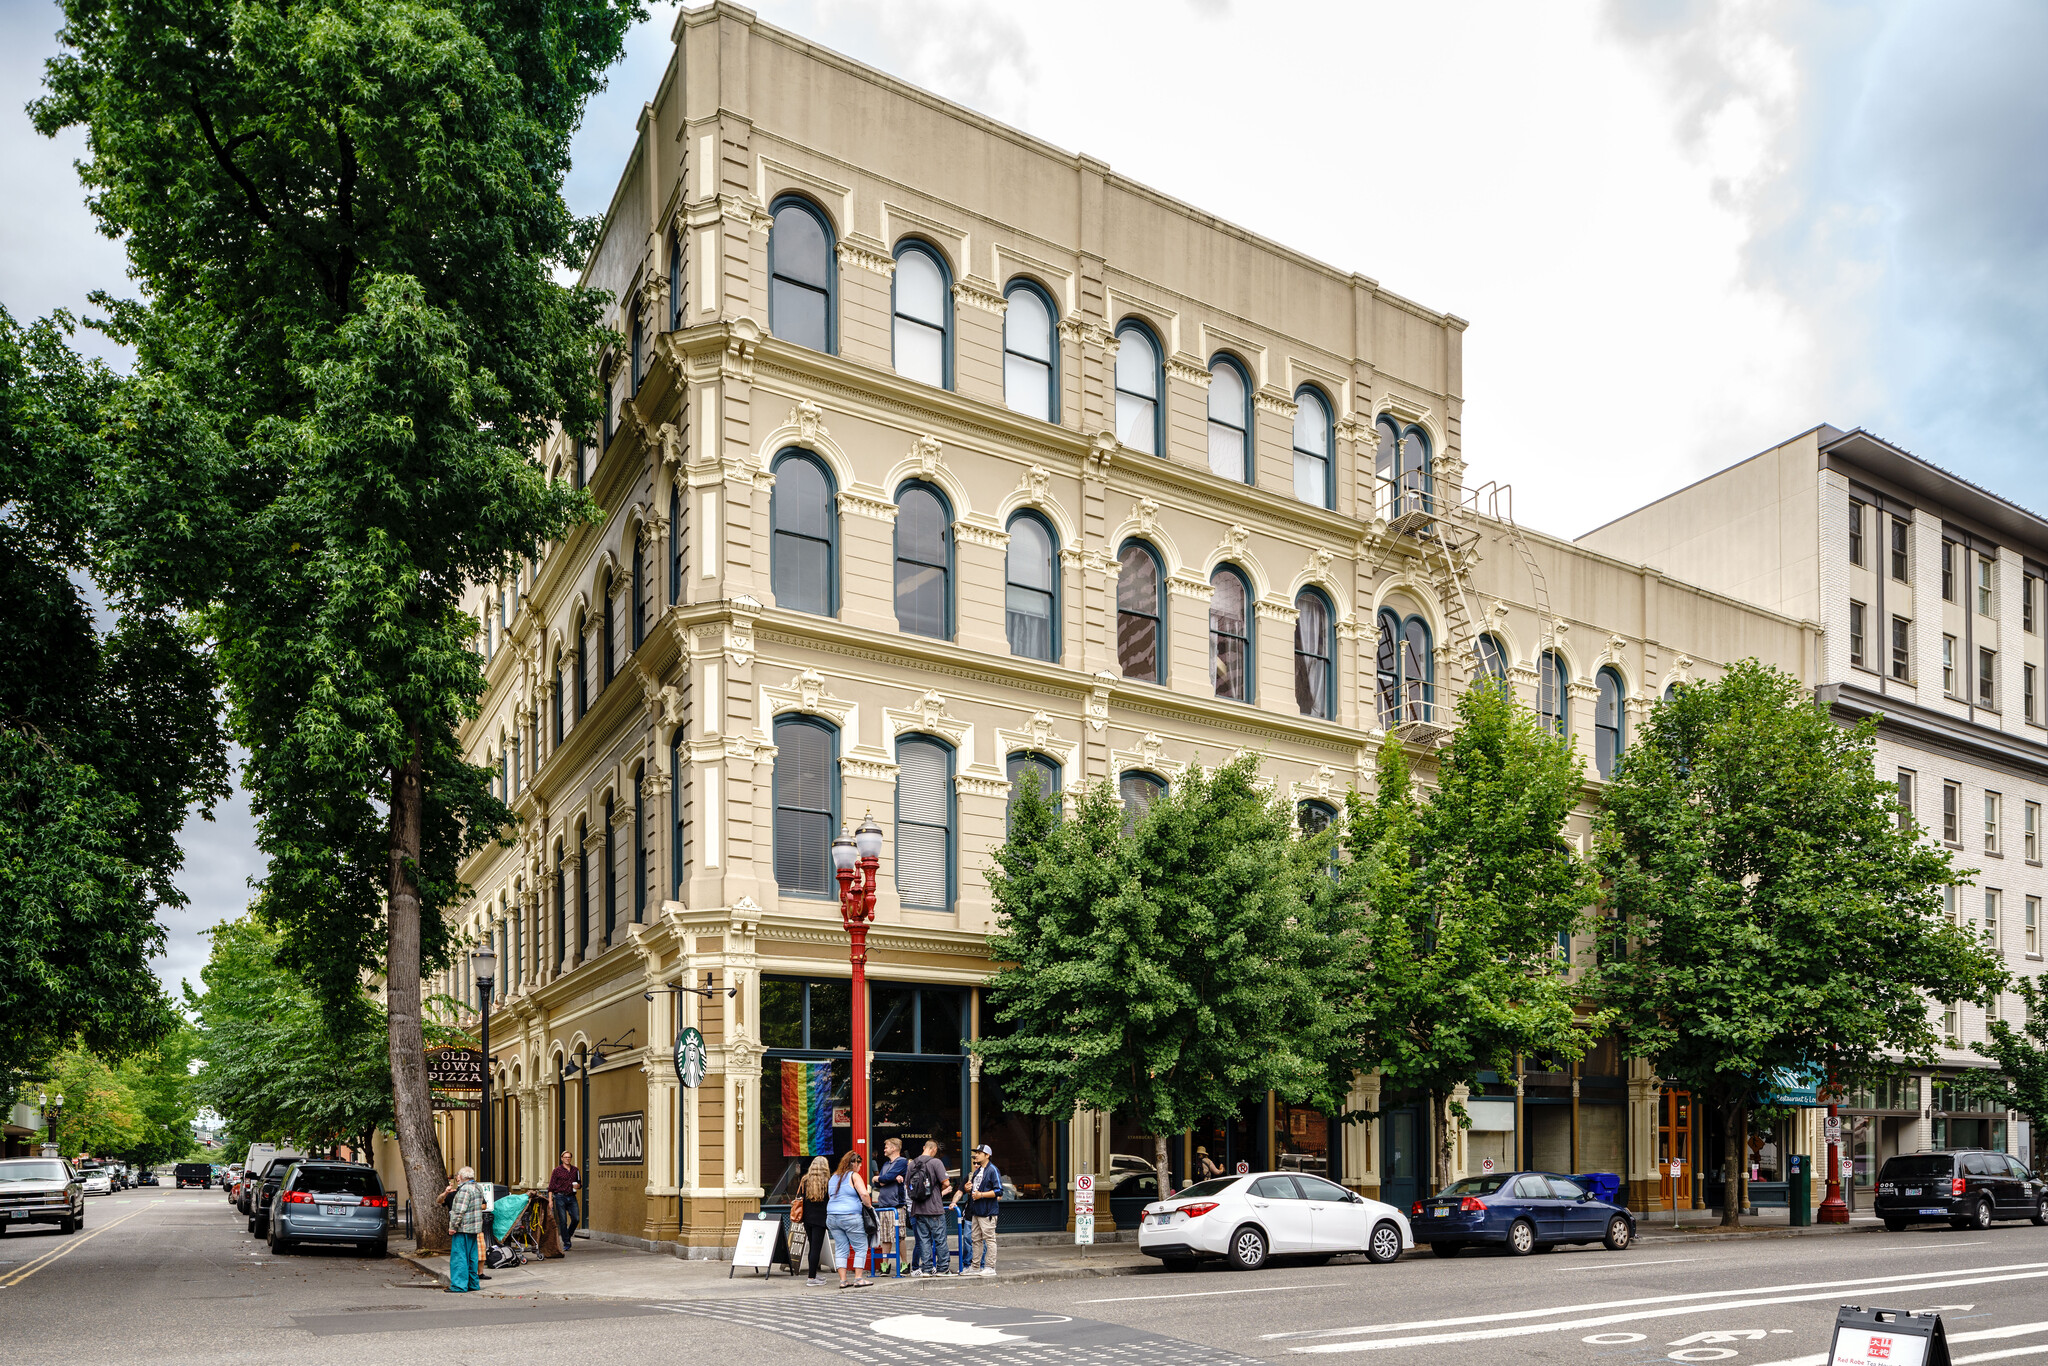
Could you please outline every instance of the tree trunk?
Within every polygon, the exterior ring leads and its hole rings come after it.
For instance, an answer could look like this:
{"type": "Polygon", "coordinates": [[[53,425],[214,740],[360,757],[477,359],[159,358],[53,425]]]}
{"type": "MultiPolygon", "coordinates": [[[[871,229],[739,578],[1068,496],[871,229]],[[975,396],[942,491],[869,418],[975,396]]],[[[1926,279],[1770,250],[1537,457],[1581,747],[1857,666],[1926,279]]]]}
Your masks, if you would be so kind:
{"type": "Polygon", "coordinates": [[[391,861],[389,878],[386,983],[389,1046],[394,1090],[394,1125],[406,1174],[416,1247],[439,1252],[448,1246],[447,1216],[438,1199],[446,1183],[446,1168],[434,1128],[431,1094],[427,1082],[422,1012],[420,897],[415,873],[422,842],[422,766],[417,728],[408,728],[412,750],[404,767],[395,776],[391,798],[391,861]]]}
{"type": "Polygon", "coordinates": [[[1168,1147],[1169,1141],[1163,1126],[1154,1126],[1160,1131],[1155,1134],[1155,1162],[1157,1174],[1159,1198],[1164,1199],[1172,1193],[1168,1147]]]}
{"type": "Polygon", "coordinates": [[[1744,1166],[1744,1141],[1746,1137],[1747,1102],[1738,1100],[1725,1108],[1724,1181],[1723,1212],[1721,1223],[1722,1228],[1741,1228],[1744,1166]]]}
{"type": "Polygon", "coordinates": [[[1430,1144],[1431,1160],[1430,1183],[1424,1193],[1431,1194],[1444,1190],[1452,1181],[1456,1131],[1448,1110],[1448,1098],[1444,1093],[1430,1091],[1429,1096],[1427,1131],[1430,1144]]]}

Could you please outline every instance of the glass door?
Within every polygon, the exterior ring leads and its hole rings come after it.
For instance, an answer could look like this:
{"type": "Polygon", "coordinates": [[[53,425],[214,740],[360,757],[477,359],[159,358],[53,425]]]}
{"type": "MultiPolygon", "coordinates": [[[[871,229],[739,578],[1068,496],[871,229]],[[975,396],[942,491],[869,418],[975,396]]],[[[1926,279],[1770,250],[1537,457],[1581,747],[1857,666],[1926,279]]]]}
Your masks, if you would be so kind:
{"type": "Polygon", "coordinates": [[[1693,1140],[1693,1108],[1689,1091],[1667,1090],[1662,1093],[1657,1155],[1659,1184],[1666,1201],[1664,1208],[1689,1208],[1692,1202],[1692,1184],[1695,1173],[1695,1156],[1693,1140]],[[1675,1183],[1669,1174],[1670,1164],[1675,1159],[1681,1163],[1681,1173],[1675,1183]]]}
{"type": "Polygon", "coordinates": [[[1419,1115],[1415,1106],[1386,1112],[1382,1120],[1383,1168],[1384,1177],[1379,1199],[1405,1211],[1423,1193],[1419,1115]]]}

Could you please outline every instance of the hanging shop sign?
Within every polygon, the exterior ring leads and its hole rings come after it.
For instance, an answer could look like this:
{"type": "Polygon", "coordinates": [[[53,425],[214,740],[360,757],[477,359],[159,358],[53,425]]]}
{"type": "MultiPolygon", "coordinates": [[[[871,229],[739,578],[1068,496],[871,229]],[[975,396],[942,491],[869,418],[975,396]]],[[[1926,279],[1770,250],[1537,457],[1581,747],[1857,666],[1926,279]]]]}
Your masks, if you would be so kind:
{"type": "Polygon", "coordinates": [[[674,1054],[674,1065],[679,1082],[686,1088],[695,1088],[701,1085],[708,1071],[708,1053],[702,1033],[696,1027],[685,1027],[678,1036],[674,1054]]]}
{"type": "Polygon", "coordinates": [[[427,1078],[430,1089],[464,1090],[469,1089],[481,1090],[484,1085],[484,1071],[483,1056],[480,1050],[456,1047],[430,1048],[426,1053],[427,1078]]]}

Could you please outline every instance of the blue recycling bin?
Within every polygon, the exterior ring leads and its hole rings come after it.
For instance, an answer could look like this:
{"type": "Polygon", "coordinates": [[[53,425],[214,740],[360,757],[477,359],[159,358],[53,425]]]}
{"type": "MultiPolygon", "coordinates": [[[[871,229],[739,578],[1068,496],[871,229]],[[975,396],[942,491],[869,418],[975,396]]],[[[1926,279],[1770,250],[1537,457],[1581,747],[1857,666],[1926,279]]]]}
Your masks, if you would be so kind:
{"type": "Polygon", "coordinates": [[[1571,1179],[1585,1188],[1598,1200],[1620,1206],[1621,1179],[1617,1174],[1604,1172],[1573,1174],[1571,1179]]]}

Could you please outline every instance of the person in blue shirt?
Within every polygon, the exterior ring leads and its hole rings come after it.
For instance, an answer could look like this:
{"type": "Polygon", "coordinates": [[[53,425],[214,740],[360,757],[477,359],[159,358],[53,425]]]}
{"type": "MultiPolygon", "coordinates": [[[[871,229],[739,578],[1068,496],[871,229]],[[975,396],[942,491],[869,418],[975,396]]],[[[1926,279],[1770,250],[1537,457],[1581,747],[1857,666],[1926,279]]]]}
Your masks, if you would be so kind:
{"type": "Polygon", "coordinates": [[[883,1163],[874,1185],[878,1229],[877,1238],[882,1257],[892,1271],[900,1272],[900,1221],[903,1217],[908,1164],[902,1154],[902,1140],[898,1137],[889,1137],[883,1143],[883,1163]]]}
{"type": "Polygon", "coordinates": [[[997,1245],[997,1215],[1002,1192],[1002,1175],[992,1160],[993,1152],[989,1145],[983,1143],[973,1150],[973,1166],[954,1202],[966,1201],[966,1213],[971,1218],[972,1242],[970,1274],[992,1277],[996,1275],[997,1245]]]}

